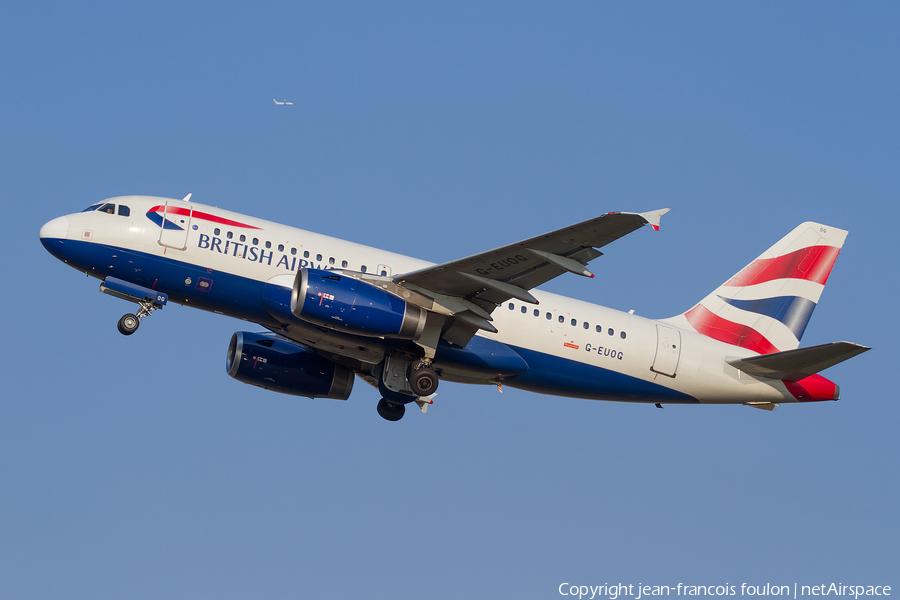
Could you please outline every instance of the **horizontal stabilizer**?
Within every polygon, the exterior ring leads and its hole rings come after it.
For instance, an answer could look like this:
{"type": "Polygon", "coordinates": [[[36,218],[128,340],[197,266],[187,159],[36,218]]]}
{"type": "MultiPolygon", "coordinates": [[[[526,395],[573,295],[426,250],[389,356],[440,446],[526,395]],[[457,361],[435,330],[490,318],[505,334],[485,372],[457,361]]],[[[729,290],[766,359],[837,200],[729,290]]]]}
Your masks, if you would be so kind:
{"type": "Polygon", "coordinates": [[[798,381],[871,349],[851,342],[842,341],[809,347],[744,358],[727,359],[727,363],[748,374],[760,377],[791,381],[798,381]]]}

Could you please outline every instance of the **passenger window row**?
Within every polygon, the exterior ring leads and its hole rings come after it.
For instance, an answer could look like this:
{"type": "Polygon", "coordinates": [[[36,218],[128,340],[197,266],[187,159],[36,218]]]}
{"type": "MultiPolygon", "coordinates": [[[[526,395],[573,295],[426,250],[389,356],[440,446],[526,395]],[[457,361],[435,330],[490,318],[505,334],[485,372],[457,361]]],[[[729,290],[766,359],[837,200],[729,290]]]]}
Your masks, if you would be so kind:
{"type": "MultiPolygon", "coordinates": [[[[590,329],[590,323],[585,320],[582,324],[583,329],[587,330],[590,329]]],[[[578,325],[578,320],[573,317],[570,321],[570,325],[574,327],[578,325]]],[[[595,331],[599,333],[603,333],[603,328],[600,324],[595,326],[595,331]]],[[[541,312],[539,309],[533,309],[533,317],[539,317],[541,312]]],[[[527,306],[522,305],[520,309],[522,314],[527,314],[528,310],[527,306]]],[[[566,318],[562,315],[558,315],[558,323],[565,323],[566,318]]],[[[608,328],[607,333],[611,336],[615,335],[615,330],[612,328],[608,328]]],[[[546,312],[546,320],[552,320],[553,316],[551,312],[546,312]]],[[[620,335],[621,339],[626,339],[626,331],[620,331],[620,335]]],[[[515,304],[511,302],[508,305],[509,310],[515,310],[515,304]]]]}
{"type": "MultiPolygon", "coordinates": [[[[248,240],[246,234],[241,234],[237,237],[239,242],[244,243],[248,240]]],[[[293,257],[298,254],[298,247],[291,247],[289,252],[293,257]]],[[[336,266],[337,262],[334,257],[328,257],[328,265],[336,266]]],[[[251,241],[252,245],[257,246],[261,243],[258,237],[253,237],[251,241]]],[[[226,231],[226,238],[230,240],[235,238],[233,231],[226,231]]],[[[285,252],[285,244],[277,244],[277,252],[285,252]]],[[[341,268],[348,268],[349,264],[347,260],[341,260],[340,263],[341,268]]],[[[309,251],[303,250],[303,259],[310,259],[311,255],[309,251]]],[[[315,261],[322,262],[324,258],[322,254],[315,254],[315,261]]],[[[271,249],[273,244],[269,241],[265,241],[263,246],[267,249],[271,249]]],[[[221,236],[221,228],[214,228],[214,236],[221,236]]],[[[360,268],[360,272],[367,273],[367,266],[363,264],[360,268]]],[[[388,271],[382,270],[381,275],[386,276],[388,271]]]]}

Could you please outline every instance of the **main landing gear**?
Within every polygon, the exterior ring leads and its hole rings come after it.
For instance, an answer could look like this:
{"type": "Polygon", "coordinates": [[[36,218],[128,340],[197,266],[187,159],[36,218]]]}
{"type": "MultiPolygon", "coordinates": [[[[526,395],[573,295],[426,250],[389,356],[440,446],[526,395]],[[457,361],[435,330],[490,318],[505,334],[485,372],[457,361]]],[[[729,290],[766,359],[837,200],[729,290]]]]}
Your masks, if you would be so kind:
{"type": "Polygon", "coordinates": [[[399,421],[405,414],[405,404],[395,404],[382,398],[379,401],[377,405],[377,413],[383,418],[389,421],[399,421]]]}
{"type": "Polygon", "coordinates": [[[420,362],[410,364],[407,377],[409,385],[415,395],[420,396],[428,396],[434,394],[438,386],[439,380],[431,361],[418,361],[420,362]]]}
{"type": "Polygon", "coordinates": [[[385,359],[378,387],[383,397],[378,403],[377,412],[383,418],[389,421],[398,421],[405,415],[405,404],[416,402],[424,412],[432,402],[430,398],[435,394],[439,383],[439,378],[432,361],[426,358],[417,359],[399,355],[392,355],[385,359]]]}

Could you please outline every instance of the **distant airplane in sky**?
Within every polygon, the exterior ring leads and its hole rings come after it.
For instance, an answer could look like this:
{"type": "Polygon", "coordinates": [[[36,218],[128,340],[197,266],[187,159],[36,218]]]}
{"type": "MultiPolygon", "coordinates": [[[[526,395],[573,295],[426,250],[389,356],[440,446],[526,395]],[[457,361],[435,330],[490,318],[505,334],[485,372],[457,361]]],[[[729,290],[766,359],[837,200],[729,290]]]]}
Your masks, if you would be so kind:
{"type": "MultiPolygon", "coordinates": [[[[770,411],[780,403],[838,400],[839,387],[817,373],[869,349],[846,341],[799,348],[801,339],[848,232],[813,222],[803,223],[685,313],[657,321],[534,289],[566,272],[593,278],[586,263],[602,255],[600,248],[648,224],[656,230],[666,209],[642,213],[612,212],[578,224],[492,250],[439,265],[189,201],[141,196],[115,197],[46,223],[40,230],[41,243],[55,258],[102,281],[99,291],[139,304],[138,312],[121,317],[117,327],[125,336],[136,332],[141,320],[170,301],[259,324],[267,332],[235,332],[228,348],[226,370],[237,380],[284,394],[347,400],[356,376],[379,391],[378,413],[387,420],[399,420],[413,401],[425,413],[441,380],[518,388],[548,395],[655,404],[742,404],[770,411]]],[[[556,410],[560,405],[547,403],[544,410],[556,410]]]]}
{"type": "Polygon", "coordinates": [[[276,105],[286,105],[291,106],[294,104],[293,103],[286,100],[280,102],[274,99],[273,100],[276,105]]]}

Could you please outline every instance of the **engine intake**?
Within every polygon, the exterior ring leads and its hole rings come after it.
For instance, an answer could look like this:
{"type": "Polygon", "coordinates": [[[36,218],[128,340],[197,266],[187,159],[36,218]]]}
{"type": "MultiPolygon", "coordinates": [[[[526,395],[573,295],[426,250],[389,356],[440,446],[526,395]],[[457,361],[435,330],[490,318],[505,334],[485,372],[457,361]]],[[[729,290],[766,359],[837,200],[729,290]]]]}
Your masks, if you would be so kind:
{"type": "Polygon", "coordinates": [[[328,398],[346,400],[352,391],[354,376],[353,371],[300,346],[278,338],[273,334],[265,334],[246,332],[235,332],[231,339],[226,360],[226,368],[229,375],[239,381],[279,393],[316,398],[328,398]]]}
{"type": "Polygon", "coordinates": [[[426,321],[427,311],[373,285],[331,271],[301,268],[296,275],[291,297],[291,312],[298,318],[339,331],[370,336],[385,336],[414,340],[421,336],[426,321]]]}

